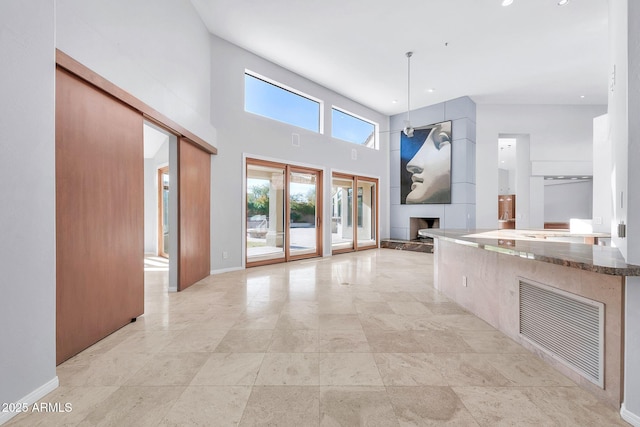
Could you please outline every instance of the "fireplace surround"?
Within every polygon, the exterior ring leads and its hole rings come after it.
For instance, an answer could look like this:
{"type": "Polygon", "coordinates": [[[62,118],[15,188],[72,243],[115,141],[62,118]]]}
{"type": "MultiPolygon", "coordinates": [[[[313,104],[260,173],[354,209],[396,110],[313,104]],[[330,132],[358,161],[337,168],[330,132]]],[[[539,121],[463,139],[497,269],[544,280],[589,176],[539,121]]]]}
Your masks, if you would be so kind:
{"type": "Polygon", "coordinates": [[[410,225],[409,232],[410,230],[409,239],[412,240],[422,240],[418,235],[418,230],[422,229],[431,228],[439,228],[439,218],[415,217],[410,217],[410,225]]]}

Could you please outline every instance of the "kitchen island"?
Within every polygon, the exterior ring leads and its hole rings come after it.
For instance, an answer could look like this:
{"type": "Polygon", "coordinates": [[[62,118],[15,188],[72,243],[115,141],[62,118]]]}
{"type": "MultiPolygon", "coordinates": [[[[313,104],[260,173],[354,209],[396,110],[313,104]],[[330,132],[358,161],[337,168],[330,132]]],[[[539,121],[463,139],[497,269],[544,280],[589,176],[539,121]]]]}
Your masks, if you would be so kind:
{"type": "MultiPolygon", "coordinates": [[[[434,238],[434,286],[452,300],[498,329],[552,365],[581,386],[618,409],[622,401],[623,379],[624,286],[626,276],[640,276],[640,266],[627,264],[616,248],[589,244],[554,240],[567,238],[551,230],[457,230],[426,229],[418,231],[421,236],[434,238]]],[[[605,236],[571,235],[570,238],[601,237],[605,236]]]]}

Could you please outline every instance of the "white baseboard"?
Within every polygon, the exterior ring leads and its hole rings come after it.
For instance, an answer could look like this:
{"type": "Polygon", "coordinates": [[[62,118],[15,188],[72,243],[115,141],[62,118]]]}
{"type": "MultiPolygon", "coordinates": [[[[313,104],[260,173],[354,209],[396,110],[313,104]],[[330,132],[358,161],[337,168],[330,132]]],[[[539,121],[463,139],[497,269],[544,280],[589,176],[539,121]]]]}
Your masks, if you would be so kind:
{"type": "MultiPolygon", "coordinates": [[[[55,377],[35,390],[30,393],[26,396],[13,403],[27,404],[29,407],[54,390],[59,386],[59,380],[57,376],[55,377]]],[[[12,418],[21,413],[19,412],[0,412],[0,425],[1,425],[7,422],[12,418]]]]}
{"type": "Polygon", "coordinates": [[[624,402],[621,406],[620,414],[623,420],[624,420],[631,424],[635,427],[640,427],[640,416],[627,410],[625,405],[624,402]]]}
{"type": "Polygon", "coordinates": [[[244,267],[232,267],[230,268],[226,268],[222,269],[212,270],[210,272],[211,275],[215,275],[224,273],[242,270],[244,270],[244,267]]]}

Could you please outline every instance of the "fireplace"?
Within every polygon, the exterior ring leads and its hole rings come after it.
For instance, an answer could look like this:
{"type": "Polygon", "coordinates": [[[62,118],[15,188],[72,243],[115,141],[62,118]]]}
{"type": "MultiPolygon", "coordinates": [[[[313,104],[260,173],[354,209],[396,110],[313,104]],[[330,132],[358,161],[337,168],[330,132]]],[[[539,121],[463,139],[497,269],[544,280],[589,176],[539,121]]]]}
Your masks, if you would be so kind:
{"type": "Polygon", "coordinates": [[[410,217],[410,232],[409,236],[410,240],[419,240],[421,236],[418,236],[418,230],[422,229],[431,228],[439,228],[439,218],[430,218],[414,217],[410,217]]]}
{"type": "Polygon", "coordinates": [[[422,238],[418,236],[418,230],[430,228],[439,228],[440,222],[439,218],[411,217],[410,220],[410,233],[408,237],[409,240],[401,239],[381,239],[381,248],[404,250],[427,253],[433,253],[434,245],[433,239],[428,237],[422,238]]]}

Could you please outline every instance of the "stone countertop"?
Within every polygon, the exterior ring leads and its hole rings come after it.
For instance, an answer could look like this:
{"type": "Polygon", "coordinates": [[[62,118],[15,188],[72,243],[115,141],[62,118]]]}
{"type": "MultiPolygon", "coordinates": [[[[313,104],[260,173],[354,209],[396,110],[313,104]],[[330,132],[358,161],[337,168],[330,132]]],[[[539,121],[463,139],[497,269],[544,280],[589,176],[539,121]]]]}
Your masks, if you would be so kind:
{"type": "MultiPolygon", "coordinates": [[[[570,234],[566,232],[555,232],[551,230],[463,230],[421,229],[418,233],[422,236],[442,239],[455,243],[510,255],[603,274],[621,276],[640,276],[640,266],[626,263],[623,257],[617,248],[580,243],[564,242],[545,240],[548,236],[557,237],[585,237],[585,234],[570,234]]],[[[591,234],[587,236],[603,237],[601,234],[591,234]]]]}

